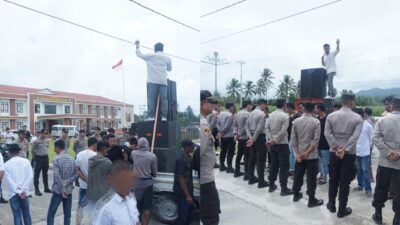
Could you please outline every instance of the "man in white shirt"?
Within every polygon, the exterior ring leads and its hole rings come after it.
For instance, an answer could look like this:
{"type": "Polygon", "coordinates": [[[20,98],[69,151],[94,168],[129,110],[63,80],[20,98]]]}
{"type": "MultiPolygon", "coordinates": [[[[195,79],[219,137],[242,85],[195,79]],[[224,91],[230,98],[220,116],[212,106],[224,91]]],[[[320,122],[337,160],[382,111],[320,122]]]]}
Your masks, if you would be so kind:
{"type": "Polygon", "coordinates": [[[158,95],[160,99],[160,109],[161,113],[162,121],[166,121],[167,119],[168,104],[167,95],[167,71],[172,71],[171,59],[163,53],[164,44],[160,43],[156,43],[154,47],[155,54],[142,54],[139,48],[140,44],[139,40],[135,41],[136,49],[136,55],[141,58],[146,62],[148,75],[147,80],[147,88],[148,108],[148,112],[149,116],[147,120],[152,121],[154,120],[156,108],[157,101],[158,95]]]}
{"type": "Polygon", "coordinates": [[[337,45],[336,50],[332,52],[330,52],[330,48],[329,44],[324,44],[323,49],[324,47],[324,54],[321,59],[322,64],[326,70],[327,76],[328,92],[328,96],[332,97],[334,96],[333,89],[334,91],[333,82],[333,78],[336,74],[336,65],[335,58],[337,54],[338,54],[340,50],[339,45],[340,45],[340,41],[338,38],[336,42],[337,45]]]}
{"type": "Polygon", "coordinates": [[[10,205],[13,213],[14,219],[14,225],[32,225],[31,218],[29,208],[29,189],[32,182],[33,177],[33,173],[31,165],[29,161],[25,158],[19,157],[20,147],[16,144],[10,144],[8,149],[11,156],[11,159],[4,164],[5,178],[8,184],[8,193],[10,200],[10,205]],[[22,219],[24,222],[23,224],[22,219]]]}
{"type": "Polygon", "coordinates": [[[14,139],[14,134],[11,132],[9,127],[7,127],[6,130],[5,134],[4,132],[5,144],[9,145],[7,144],[12,144],[15,138],[14,139]]]}
{"type": "MultiPolygon", "coordinates": [[[[371,196],[372,192],[371,183],[369,172],[370,165],[371,163],[370,158],[373,130],[373,126],[366,120],[364,120],[362,130],[356,145],[356,163],[357,173],[358,187],[354,188],[355,191],[361,191],[365,190],[367,195],[371,196]]],[[[363,118],[363,109],[357,108],[353,110],[363,118]]]]}
{"type": "Polygon", "coordinates": [[[97,154],[96,152],[97,148],[97,139],[94,137],[92,137],[88,139],[88,149],[87,149],[83,151],[79,152],[76,158],[77,173],[79,177],[79,182],[80,186],[78,202],[77,223],[79,225],[83,215],[83,209],[86,205],[86,193],[88,176],[89,160],[91,158],[97,154]]]}
{"type": "Polygon", "coordinates": [[[2,154],[0,152],[0,204],[4,204],[9,202],[5,200],[2,195],[2,190],[1,185],[4,174],[4,162],[2,154]]]}
{"type": "Polygon", "coordinates": [[[139,218],[139,213],[137,209],[137,204],[135,196],[131,191],[133,187],[136,177],[136,173],[130,163],[123,161],[117,161],[112,164],[111,168],[108,172],[107,179],[115,193],[114,193],[109,201],[101,208],[93,221],[93,225],[140,225],[139,218]]]}

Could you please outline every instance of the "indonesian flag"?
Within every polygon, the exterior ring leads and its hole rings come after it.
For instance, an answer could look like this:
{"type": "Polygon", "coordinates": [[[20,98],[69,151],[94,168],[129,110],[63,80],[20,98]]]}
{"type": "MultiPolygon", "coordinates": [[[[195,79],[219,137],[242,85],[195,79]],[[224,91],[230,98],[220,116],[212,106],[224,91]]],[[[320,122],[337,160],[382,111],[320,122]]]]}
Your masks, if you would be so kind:
{"type": "Polygon", "coordinates": [[[116,71],[117,71],[121,68],[123,63],[123,59],[121,59],[118,63],[112,66],[112,69],[116,71]]]}

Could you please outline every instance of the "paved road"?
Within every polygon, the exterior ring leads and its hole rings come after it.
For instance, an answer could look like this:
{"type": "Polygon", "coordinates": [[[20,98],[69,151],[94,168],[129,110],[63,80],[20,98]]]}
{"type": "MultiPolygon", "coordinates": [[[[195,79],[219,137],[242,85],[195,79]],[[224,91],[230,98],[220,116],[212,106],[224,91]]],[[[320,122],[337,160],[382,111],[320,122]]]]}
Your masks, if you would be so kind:
{"type": "MultiPolygon", "coordinates": [[[[30,200],[30,209],[32,220],[33,225],[45,225],[48,223],[46,222],[48,207],[50,203],[51,194],[43,193],[43,196],[38,197],[34,195],[30,200]]],[[[13,218],[11,209],[9,204],[0,204],[0,225],[13,225],[13,218]]],[[[76,213],[78,193],[78,188],[75,188],[73,194],[73,204],[72,213],[71,224],[75,224],[76,213]]],[[[57,212],[57,216],[55,220],[55,225],[63,225],[63,220],[62,205],[60,205],[57,212]]],[[[196,211],[193,220],[192,225],[199,224],[200,217],[199,215],[199,211],[196,211]]],[[[3,190],[3,194],[7,200],[8,199],[6,182],[2,183],[3,190]]],[[[162,225],[164,224],[153,218],[150,222],[150,225],[162,225]]],[[[53,175],[52,170],[49,170],[49,184],[52,184],[53,180],[53,175]]],[[[40,186],[43,190],[42,182],[40,180],[40,186]]],[[[34,190],[33,183],[30,190],[34,190]]]]}
{"type": "MultiPolygon", "coordinates": [[[[326,209],[325,205],[317,208],[309,209],[307,206],[308,197],[305,193],[305,186],[303,186],[302,191],[305,197],[297,203],[292,203],[292,197],[281,197],[279,193],[279,189],[273,193],[268,193],[268,188],[259,190],[256,185],[250,186],[241,179],[234,178],[229,174],[215,170],[217,187],[219,191],[221,202],[221,225],[241,225],[245,224],[260,225],[272,224],[287,225],[359,225],[375,224],[370,219],[374,209],[371,205],[372,198],[367,196],[362,192],[350,192],[349,206],[353,208],[353,214],[343,219],[337,219],[336,214],[332,214],[326,209]]],[[[388,201],[384,210],[384,222],[390,225],[393,217],[393,213],[391,209],[393,203],[388,201]]],[[[324,199],[325,204],[328,199],[328,184],[324,185],[318,185],[316,197],[324,199]]],[[[376,171],[378,152],[374,149],[373,158],[374,171],[376,171]]],[[[351,189],[357,186],[357,181],[352,182],[351,189]]],[[[289,177],[289,188],[292,184],[292,179],[289,177]]],[[[373,189],[375,185],[373,182],[373,189]]]]}

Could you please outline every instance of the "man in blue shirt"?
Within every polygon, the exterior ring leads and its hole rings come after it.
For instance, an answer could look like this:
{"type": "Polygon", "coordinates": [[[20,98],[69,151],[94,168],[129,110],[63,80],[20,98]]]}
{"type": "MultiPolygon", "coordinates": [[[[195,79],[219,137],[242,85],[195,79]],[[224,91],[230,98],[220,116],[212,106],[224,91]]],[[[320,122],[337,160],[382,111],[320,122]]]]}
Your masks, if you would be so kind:
{"type": "Polygon", "coordinates": [[[175,168],[174,175],[174,182],[173,189],[177,199],[178,207],[178,218],[177,225],[189,225],[191,220],[191,214],[193,210],[193,183],[192,170],[191,159],[190,155],[194,149],[194,143],[190,140],[186,139],[181,142],[182,149],[182,153],[178,157],[175,168]]]}

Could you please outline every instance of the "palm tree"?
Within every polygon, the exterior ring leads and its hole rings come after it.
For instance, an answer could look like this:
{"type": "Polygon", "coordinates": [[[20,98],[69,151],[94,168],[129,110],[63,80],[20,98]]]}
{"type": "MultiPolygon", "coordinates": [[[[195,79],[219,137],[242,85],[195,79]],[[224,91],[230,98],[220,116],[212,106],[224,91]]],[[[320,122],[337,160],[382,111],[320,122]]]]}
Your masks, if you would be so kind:
{"type": "Polygon", "coordinates": [[[264,68],[264,69],[261,73],[260,71],[261,79],[263,80],[265,88],[265,94],[267,99],[267,93],[270,88],[273,87],[273,83],[272,80],[275,79],[272,75],[273,73],[270,69],[266,68],[264,68]]]}
{"type": "Polygon", "coordinates": [[[240,84],[238,80],[234,78],[233,77],[227,85],[226,88],[226,93],[227,95],[233,98],[239,97],[240,95],[240,84]]]}
{"type": "Polygon", "coordinates": [[[293,78],[288,75],[284,75],[284,79],[282,80],[280,85],[278,86],[277,93],[277,97],[287,99],[290,95],[291,94],[295,94],[296,92],[297,86],[296,86],[293,78]]]}
{"type": "Polygon", "coordinates": [[[251,98],[252,96],[257,94],[256,91],[257,86],[252,82],[254,81],[247,81],[244,83],[243,90],[243,94],[245,98],[251,98]]]}
{"type": "Polygon", "coordinates": [[[257,82],[256,85],[256,93],[259,97],[260,99],[261,97],[261,96],[265,95],[266,97],[267,90],[264,80],[260,78],[257,82]]]}

